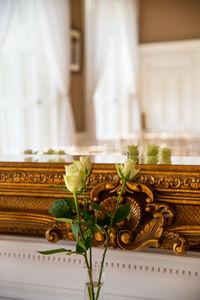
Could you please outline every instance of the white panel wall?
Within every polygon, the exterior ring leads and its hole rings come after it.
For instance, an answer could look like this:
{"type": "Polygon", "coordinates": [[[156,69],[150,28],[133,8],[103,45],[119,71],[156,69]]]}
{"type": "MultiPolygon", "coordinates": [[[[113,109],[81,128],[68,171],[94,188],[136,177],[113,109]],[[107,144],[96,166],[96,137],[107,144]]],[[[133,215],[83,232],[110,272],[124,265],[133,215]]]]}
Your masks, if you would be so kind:
{"type": "MultiPolygon", "coordinates": [[[[1,236],[0,241],[0,299],[15,300],[13,299],[30,300],[83,300],[83,286],[84,280],[83,261],[81,257],[77,256],[67,256],[63,254],[50,256],[40,256],[36,251],[56,248],[61,247],[73,247],[74,243],[63,242],[56,245],[50,244],[43,239],[25,238],[16,238],[9,236],[1,236]]],[[[155,249],[150,251],[128,252],[117,250],[109,250],[105,268],[105,300],[200,300],[200,253],[190,253],[184,256],[179,256],[175,255],[171,252],[159,251],[155,249]]],[[[102,254],[102,249],[94,249],[95,260],[98,262],[102,254]]]]}
{"type": "Polygon", "coordinates": [[[200,130],[199,112],[200,110],[200,40],[194,40],[190,41],[170,42],[145,44],[140,46],[140,92],[141,109],[145,114],[146,124],[146,128],[152,131],[196,131],[200,130]]]}

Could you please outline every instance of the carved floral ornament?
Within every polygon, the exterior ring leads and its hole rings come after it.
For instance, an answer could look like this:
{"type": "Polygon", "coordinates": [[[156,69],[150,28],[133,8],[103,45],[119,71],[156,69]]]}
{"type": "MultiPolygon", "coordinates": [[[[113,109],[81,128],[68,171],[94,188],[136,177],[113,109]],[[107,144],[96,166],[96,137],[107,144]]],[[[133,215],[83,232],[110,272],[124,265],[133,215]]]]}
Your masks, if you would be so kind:
{"type": "MultiPolygon", "coordinates": [[[[119,232],[113,229],[110,235],[110,247],[114,248],[118,247],[125,250],[138,250],[148,246],[160,248],[168,248],[172,249],[179,254],[184,254],[187,249],[187,243],[184,237],[175,232],[166,231],[166,229],[172,222],[174,217],[174,213],[170,206],[164,203],[155,202],[152,189],[145,184],[132,182],[127,182],[123,195],[121,196],[119,205],[130,203],[131,207],[129,220],[125,220],[118,224],[119,232]]],[[[103,206],[112,213],[115,209],[116,205],[116,196],[120,193],[122,182],[118,179],[113,182],[104,182],[97,185],[92,189],[90,194],[91,200],[103,206]]],[[[54,222],[51,227],[46,231],[46,238],[52,242],[56,242],[60,239],[69,240],[74,240],[73,234],[70,227],[70,224],[56,223],[54,222]]],[[[93,246],[98,247],[104,246],[106,240],[107,232],[105,227],[104,234],[99,231],[94,235],[93,242],[93,246]]],[[[103,212],[99,212],[99,217],[103,216],[103,212]]]]}
{"type": "MultiPolygon", "coordinates": [[[[23,171],[9,170],[6,168],[1,170],[0,177],[0,183],[15,183],[30,184],[34,183],[41,184],[59,184],[63,183],[63,174],[58,169],[58,172],[46,170],[45,171],[41,169],[28,171],[24,170],[23,171]]],[[[163,174],[159,173],[158,175],[152,175],[144,174],[141,172],[138,177],[137,181],[143,184],[148,184],[154,188],[173,189],[191,189],[196,190],[200,188],[200,180],[199,176],[194,175],[194,176],[189,175],[180,176],[163,174]]],[[[106,181],[112,182],[116,180],[117,176],[113,171],[105,171],[107,172],[96,173],[94,172],[91,176],[90,181],[93,182],[100,183],[106,181]]]]}

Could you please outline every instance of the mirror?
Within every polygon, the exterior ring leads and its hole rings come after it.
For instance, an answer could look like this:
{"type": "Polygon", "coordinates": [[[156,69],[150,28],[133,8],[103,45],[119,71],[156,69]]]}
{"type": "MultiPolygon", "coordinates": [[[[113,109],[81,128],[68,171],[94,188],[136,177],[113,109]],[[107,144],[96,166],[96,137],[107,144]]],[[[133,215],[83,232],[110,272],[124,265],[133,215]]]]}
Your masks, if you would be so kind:
{"type": "MultiPolygon", "coordinates": [[[[125,155],[127,144],[138,144],[140,153],[144,153],[145,145],[151,143],[164,147],[171,147],[173,156],[198,156],[200,152],[199,141],[200,124],[199,120],[200,100],[200,2],[193,0],[142,0],[138,1],[128,0],[122,3],[134,2],[136,11],[131,13],[120,6],[120,0],[111,0],[113,12],[124,19],[117,24],[113,23],[114,36],[110,41],[109,54],[105,63],[108,67],[101,71],[104,75],[94,96],[95,105],[93,112],[88,98],[91,90],[85,87],[87,71],[85,67],[91,64],[87,51],[88,43],[84,39],[86,35],[87,23],[84,19],[85,6],[90,5],[90,13],[92,0],[80,0],[62,1],[62,5],[70,11],[71,19],[70,28],[78,30],[81,53],[81,62],[77,70],[70,73],[71,77],[68,81],[68,88],[69,96],[64,92],[65,88],[62,77],[70,61],[65,61],[65,54],[69,47],[64,52],[59,39],[69,33],[69,29],[57,32],[62,24],[57,20],[70,20],[69,16],[54,6],[55,14],[52,23],[48,23],[47,16],[52,13],[51,8],[44,7],[35,5],[33,1],[17,0],[14,7],[8,5],[4,7],[4,30],[0,36],[0,141],[0,152],[7,161],[15,160],[13,153],[22,154],[25,149],[38,150],[41,154],[50,148],[57,149],[64,149],[67,154],[73,153],[84,154],[86,151],[99,154],[109,154],[114,153],[117,161],[117,155],[125,155]],[[131,40],[131,34],[127,38],[126,34],[134,31],[130,24],[138,24],[138,54],[127,59],[127,51],[136,47],[131,44],[129,48],[124,47],[122,41],[131,40]],[[92,135],[94,116],[96,117],[99,141],[89,139],[92,135]],[[136,23],[125,24],[135,13],[136,23]],[[137,73],[134,68],[129,68],[130,62],[134,65],[138,63],[137,73]],[[75,144],[75,130],[79,147],[70,146],[75,144]],[[51,58],[55,55],[55,48],[60,61],[51,58]],[[121,90],[117,83],[123,83],[121,90]],[[134,88],[132,78],[136,80],[134,88]],[[118,59],[123,52],[123,59],[118,59]],[[113,2],[118,3],[114,9],[113,2]],[[71,111],[75,119],[74,125],[71,111]],[[110,92],[105,92],[106,86],[110,92]],[[41,43],[38,43],[38,35],[41,43]],[[50,52],[44,49],[52,49],[50,52]],[[44,35],[49,38],[43,39],[44,35]],[[110,68],[115,65],[114,69],[110,68]]],[[[103,39],[108,39],[105,29],[103,39]]],[[[190,163],[181,158],[179,162],[190,163]]],[[[108,53],[101,47],[102,53],[108,53]]],[[[101,0],[102,8],[105,1],[101,0]]],[[[178,159],[171,162],[176,163],[178,159]]]]}

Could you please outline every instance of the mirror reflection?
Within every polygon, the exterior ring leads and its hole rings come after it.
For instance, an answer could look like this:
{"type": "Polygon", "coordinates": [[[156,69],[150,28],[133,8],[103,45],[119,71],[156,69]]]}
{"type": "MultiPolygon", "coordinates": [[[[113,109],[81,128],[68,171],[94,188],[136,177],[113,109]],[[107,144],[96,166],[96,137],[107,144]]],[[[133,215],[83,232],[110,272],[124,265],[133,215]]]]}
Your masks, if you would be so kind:
{"type": "MultiPolygon", "coordinates": [[[[172,155],[171,163],[176,163],[174,156],[200,156],[200,124],[199,120],[200,100],[200,2],[195,0],[48,0],[15,0],[2,0],[0,4],[0,152],[2,157],[15,160],[14,154],[22,154],[29,149],[42,155],[52,149],[59,155],[87,154],[114,155],[116,160],[118,155],[127,155],[127,145],[138,145],[139,156],[144,158],[147,145],[155,145],[162,149],[169,148],[172,155]]],[[[186,158],[179,161],[189,164],[186,158]]]]}

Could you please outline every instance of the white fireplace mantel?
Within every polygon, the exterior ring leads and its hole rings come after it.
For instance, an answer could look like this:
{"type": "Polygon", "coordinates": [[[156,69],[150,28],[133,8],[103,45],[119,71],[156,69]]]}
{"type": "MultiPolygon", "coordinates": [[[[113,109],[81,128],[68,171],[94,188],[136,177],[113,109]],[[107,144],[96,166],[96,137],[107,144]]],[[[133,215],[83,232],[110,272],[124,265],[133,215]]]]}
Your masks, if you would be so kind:
{"type": "MultiPolygon", "coordinates": [[[[83,299],[84,267],[82,256],[67,256],[63,254],[47,256],[42,256],[35,251],[40,250],[44,250],[62,247],[70,248],[74,246],[73,242],[60,242],[56,244],[50,244],[45,239],[21,237],[17,237],[1,235],[0,240],[0,299],[9,300],[19,299],[22,300],[78,300],[83,299]]],[[[132,252],[117,250],[109,250],[108,253],[105,268],[105,290],[106,300],[191,300],[200,300],[200,253],[196,252],[190,252],[183,256],[178,256],[169,251],[153,249],[148,249],[138,252],[132,252]]],[[[97,263],[100,259],[102,254],[102,249],[95,249],[93,250],[97,263]]]]}

